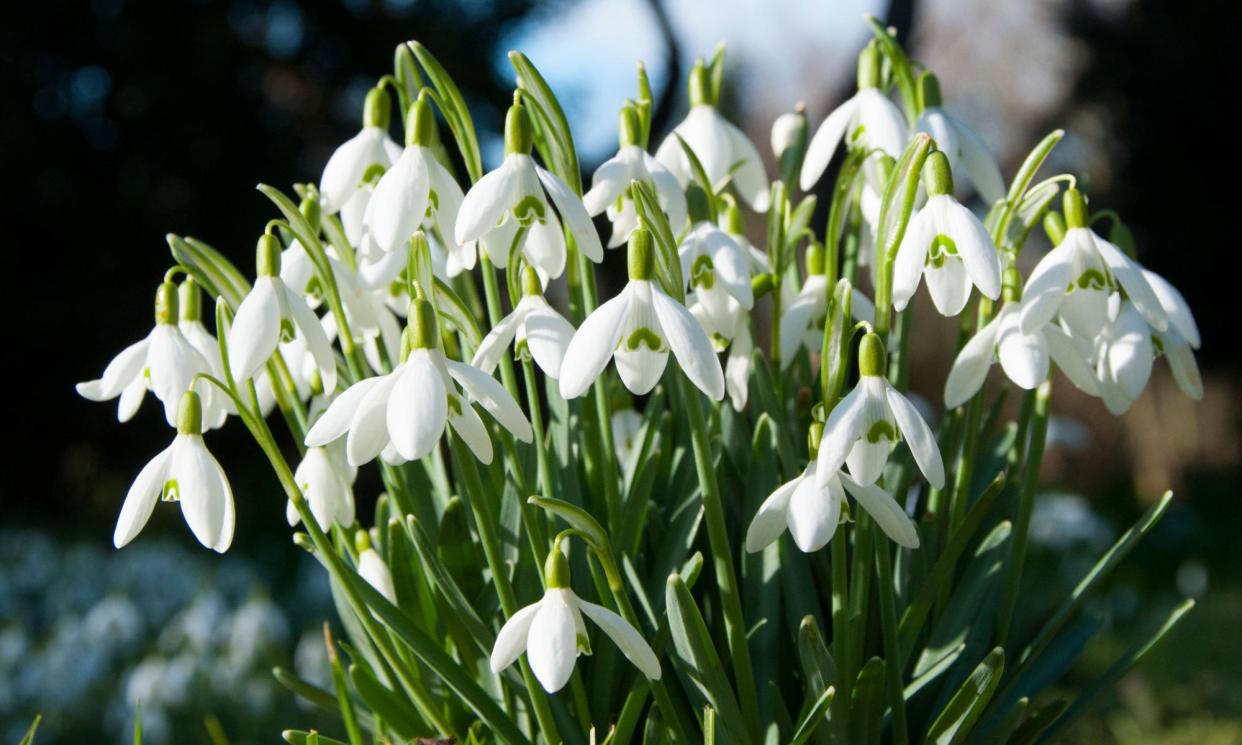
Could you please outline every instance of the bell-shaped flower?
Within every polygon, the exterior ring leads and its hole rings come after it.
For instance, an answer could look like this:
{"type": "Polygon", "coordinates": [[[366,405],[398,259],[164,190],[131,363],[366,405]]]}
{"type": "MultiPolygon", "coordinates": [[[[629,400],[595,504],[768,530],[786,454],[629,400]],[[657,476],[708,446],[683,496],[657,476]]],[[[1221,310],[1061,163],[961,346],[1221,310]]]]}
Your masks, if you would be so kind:
{"type": "Polygon", "coordinates": [[[954,174],[963,174],[986,204],[991,205],[1006,197],[1002,175],[994,157],[982,140],[972,129],[942,109],[938,79],[931,73],[925,73],[920,81],[924,109],[914,127],[915,133],[926,133],[936,142],[937,148],[946,154],[954,174]]]}
{"type": "Polygon", "coordinates": [[[687,294],[687,303],[689,311],[708,333],[715,349],[719,350],[728,349],[724,370],[725,387],[735,411],[745,410],[749,391],[748,385],[753,363],[751,356],[754,349],[753,339],[750,328],[750,314],[735,301],[730,300],[725,315],[709,313],[697,293],[687,294]]]}
{"type": "Polygon", "coordinates": [[[1151,271],[1144,270],[1144,275],[1156,294],[1169,320],[1169,327],[1163,332],[1155,331],[1155,339],[1158,349],[1167,359],[1177,385],[1187,396],[1198,401],[1203,397],[1203,384],[1194,353],[1200,346],[1200,333],[1190,308],[1179,291],[1162,277],[1151,271]]]}
{"type": "Polygon", "coordinates": [[[617,646],[629,661],[650,680],[660,680],[661,664],[652,649],[634,627],[613,611],[580,598],[570,586],[569,565],[557,542],[545,564],[545,594],[539,601],[514,613],[500,630],[490,657],[490,668],[495,674],[512,665],[525,651],[533,674],[548,693],[558,692],[569,681],[579,654],[591,654],[591,649],[583,615],[592,620],[617,646]]]}
{"type": "MultiPolygon", "coordinates": [[[[707,220],[699,220],[678,247],[678,252],[683,276],[688,286],[694,290],[697,301],[701,305],[707,321],[704,325],[709,329],[733,329],[738,315],[753,308],[754,302],[750,268],[752,260],[749,254],[723,230],[707,220]]],[[[701,195],[701,189],[692,189],[692,194],[701,195]]]]}
{"type": "Polygon", "coordinates": [[[1082,194],[1072,187],[1064,195],[1064,214],[1068,229],[1058,245],[1040,260],[1028,278],[1023,294],[1022,330],[1028,333],[1045,325],[1059,314],[1075,337],[1094,339],[1110,321],[1110,296],[1117,291],[1124,291],[1142,317],[1157,331],[1167,330],[1168,320],[1159,300],[1138,264],[1125,255],[1120,248],[1099,236],[1087,226],[1086,204],[1082,194]]]}
{"type": "Polygon", "coordinates": [[[690,109],[685,119],[673,129],[656,151],[655,159],[674,175],[684,189],[693,179],[691,164],[678,138],[684,141],[699,161],[715,192],[731,181],[737,191],[751,208],[759,212],[767,211],[770,200],[770,187],[759,152],[743,132],[724,118],[712,103],[707,72],[701,61],[691,71],[689,82],[690,109]]]}
{"type": "Polygon", "coordinates": [[[884,378],[885,352],[879,337],[869,332],[860,343],[858,359],[860,379],[856,387],[833,408],[825,424],[823,437],[818,449],[817,482],[825,486],[844,464],[848,465],[851,477],[864,486],[874,484],[886,465],[891,448],[901,438],[905,439],[918,467],[933,488],[942,488],[945,480],[943,461],[934,435],[913,404],[884,378]]]}
{"type": "Polygon", "coordinates": [[[210,414],[208,421],[214,425],[222,420],[218,413],[223,410],[223,404],[217,402],[215,393],[205,381],[195,382],[196,376],[217,374],[210,362],[184,334],[178,325],[178,302],[176,285],[164,281],[157,290],[155,306],[155,326],[147,337],[125,348],[107,366],[101,378],[77,384],[76,392],[91,401],[108,401],[119,397],[118,420],[125,423],[135,415],[148,389],[163,403],[166,419],[170,425],[175,425],[181,395],[193,387],[207,403],[210,414]]]}
{"type": "Polygon", "coordinates": [[[1095,340],[1094,360],[1101,397],[1111,414],[1118,415],[1124,413],[1141,394],[1149,379],[1153,365],[1155,350],[1149,325],[1129,299],[1121,301],[1114,318],[1107,323],[1095,340]]]}
{"type": "Polygon", "coordinates": [[[401,148],[387,135],[391,111],[391,101],[383,89],[377,86],[369,91],[365,101],[362,131],[337,148],[325,166],[319,188],[322,208],[329,214],[334,214],[342,209],[356,193],[367,178],[368,172],[375,168],[386,169],[401,156],[401,148]]]}
{"type": "Polygon", "coordinates": [[[756,553],[778,539],[787,527],[799,550],[809,553],[821,549],[830,541],[840,521],[846,493],[850,493],[891,539],[900,545],[911,549],[919,547],[919,538],[913,522],[891,495],[876,485],[861,485],[845,473],[838,471],[822,482],[818,477],[817,442],[822,426],[817,423],[812,428],[810,461],[800,475],[778,487],[760,506],[747,531],[745,545],[747,552],[756,553]]]}
{"type": "MultiPolygon", "coordinates": [[[[788,367],[802,349],[815,353],[821,351],[827,315],[829,295],[832,291],[825,274],[823,249],[818,243],[812,243],[807,249],[806,255],[807,277],[800,291],[783,309],[779,324],[781,369],[788,367]]],[[[857,287],[851,287],[851,317],[856,321],[874,322],[875,312],[874,304],[857,287]]]]}
{"type": "Polygon", "coordinates": [[[574,327],[551,306],[543,296],[538,277],[529,266],[523,270],[523,297],[511,313],[496,324],[481,342],[471,362],[477,368],[490,375],[495,369],[505,351],[512,343],[517,359],[532,359],[549,378],[558,379],[566,350],[574,334],[574,327]]]}
{"type": "Polygon", "coordinates": [[[528,114],[522,105],[515,103],[509,110],[506,120],[505,157],[501,165],[481,178],[467,193],[458,212],[455,228],[456,242],[460,245],[480,239],[490,261],[499,266],[506,266],[514,243],[520,239],[523,255],[545,283],[563,273],[566,260],[566,245],[561,223],[565,223],[583,255],[596,263],[603,259],[603,250],[588,213],[581,200],[563,180],[536,164],[530,155],[533,142],[533,134],[528,114]],[[549,198],[557,211],[551,210],[549,198]]]}
{"type": "Polygon", "coordinates": [[[617,154],[599,166],[593,174],[591,188],[582,198],[588,213],[593,216],[606,212],[613,229],[607,245],[610,249],[624,244],[633,230],[638,227],[638,218],[629,189],[632,181],[636,180],[651,186],[674,234],[678,234],[684,229],[687,218],[686,201],[682,185],[676,177],[638,144],[638,128],[637,115],[631,106],[622,109],[620,120],[620,147],[617,154]]]}
{"type": "Polygon", "coordinates": [[[257,252],[257,277],[253,287],[240,304],[227,337],[231,369],[236,379],[243,381],[255,375],[274,353],[282,339],[292,339],[294,327],[304,336],[309,353],[313,356],[325,391],[333,391],[336,384],[336,362],[329,340],[318,318],[300,294],[290,289],[280,277],[281,254],[274,236],[266,233],[259,241],[257,252]]]}
{"type": "Polygon", "coordinates": [[[860,53],[857,72],[858,92],[835,109],[818,128],[808,145],[800,176],[800,187],[807,192],[819,181],[843,139],[852,147],[856,146],[871,150],[879,150],[894,158],[899,158],[906,145],[907,138],[906,119],[900,110],[880,89],[880,53],[872,42],[860,53]]]}
{"type": "Polygon", "coordinates": [[[233,537],[235,522],[233,496],[225,472],[207,449],[202,438],[202,406],[200,398],[194,391],[187,390],[180,396],[176,419],[177,434],[170,446],[155,456],[139,473],[126,496],[114,533],[114,546],[121,548],[137,536],[149,519],[157,501],[179,501],[183,515],[192,532],[203,546],[222,553],[228,549],[233,537]]]}
{"type": "MultiPolygon", "coordinates": [[[[944,396],[946,407],[953,408],[965,403],[982,388],[991,365],[998,359],[1006,376],[1022,389],[1031,390],[1047,379],[1051,363],[1055,363],[1075,386],[1089,395],[1099,395],[1099,389],[1090,361],[1078,343],[1057,325],[1051,323],[1029,334],[1022,332],[1020,325],[1020,302],[1013,300],[1006,303],[997,315],[982,328],[962,347],[949,373],[944,396]]],[[[1016,270],[1010,269],[1010,275],[1016,279],[1016,270]]]]}
{"type": "Polygon", "coordinates": [[[977,217],[953,198],[953,184],[947,157],[938,151],[928,156],[923,174],[929,196],[926,203],[910,221],[898,250],[893,269],[892,299],[894,308],[899,311],[905,308],[917,289],[921,278],[925,277],[934,305],[941,314],[948,317],[956,316],[967,304],[972,283],[985,296],[993,300],[999,297],[1001,289],[1001,266],[998,252],[989,234],[977,217]]]}
{"type": "Polygon", "coordinates": [[[613,411],[610,418],[610,427],[612,431],[614,451],[618,463],[624,465],[628,463],[634,449],[642,444],[637,438],[644,424],[643,415],[628,406],[613,411]]]}
{"type": "Polygon", "coordinates": [[[707,333],[686,307],[666,294],[654,280],[654,258],[651,233],[639,228],[631,236],[627,257],[630,281],[618,295],[598,307],[580,326],[566,350],[561,370],[560,387],[562,396],[570,400],[582,395],[600,375],[610,359],[615,358],[622,382],[633,394],[642,395],[652,390],[665,370],[670,350],[692,383],[715,401],[725,394],[723,371],[707,333]]]}
{"type": "MultiPolygon", "coordinates": [[[[349,465],[345,456],[343,445],[339,441],[328,446],[308,448],[294,473],[294,478],[318,524],[326,530],[334,523],[346,529],[355,521],[355,503],[352,486],[358,470],[349,465]]],[[[291,500],[287,505],[286,515],[289,526],[296,526],[301,519],[291,500]]]]}
{"type": "Polygon", "coordinates": [[[307,433],[305,444],[309,447],[324,446],[346,435],[346,453],[349,464],[356,467],[384,453],[388,463],[399,463],[418,459],[433,451],[449,425],[482,463],[491,463],[493,448],[487,429],[470,403],[477,402],[518,439],[529,443],[533,437],[532,427],[516,402],[495,379],[474,366],[448,359],[440,348],[435,311],[426,299],[419,297],[412,302],[407,331],[407,356],[388,374],[359,381],[340,394],[307,433]]]}
{"type": "MultiPolygon", "coordinates": [[[[179,322],[178,327],[185,338],[206,360],[213,376],[223,381],[225,376],[218,340],[204,325],[201,318],[201,290],[193,279],[187,278],[178,289],[179,322]]],[[[205,427],[210,430],[223,426],[229,414],[236,414],[235,408],[229,396],[222,395],[206,384],[198,385],[204,408],[205,427]]]]}
{"type": "Polygon", "coordinates": [[[459,247],[453,239],[453,232],[464,196],[455,179],[436,157],[431,147],[434,122],[430,104],[424,91],[411,107],[406,128],[406,147],[394,164],[378,181],[367,205],[363,220],[375,244],[386,254],[397,253],[399,258],[404,256],[411,238],[420,228],[448,244],[445,259],[445,276],[451,277],[474,266],[476,253],[472,242],[459,247]]]}

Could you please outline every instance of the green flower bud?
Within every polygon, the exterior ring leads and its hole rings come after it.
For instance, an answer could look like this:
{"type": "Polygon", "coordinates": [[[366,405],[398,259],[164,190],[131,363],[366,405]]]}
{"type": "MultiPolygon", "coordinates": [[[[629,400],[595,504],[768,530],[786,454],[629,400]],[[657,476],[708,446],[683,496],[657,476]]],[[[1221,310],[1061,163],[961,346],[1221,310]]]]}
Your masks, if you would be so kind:
{"type": "Polygon", "coordinates": [[[187,278],[178,289],[179,319],[185,321],[196,321],[201,320],[202,293],[197,283],[191,278],[187,278]]]}
{"type": "Polygon", "coordinates": [[[929,108],[940,107],[942,104],[942,97],[940,85],[937,76],[933,73],[929,71],[925,71],[918,80],[918,90],[919,106],[920,110],[925,110],[929,108]]]}
{"type": "Polygon", "coordinates": [[[505,126],[505,155],[518,154],[527,155],[531,152],[533,145],[533,130],[529,115],[521,103],[516,101],[507,111],[505,126]]]}
{"type": "Polygon", "coordinates": [[[321,223],[322,209],[315,190],[311,189],[312,193],[302,200],[299,206],[299,210],[310,226],[313,230],[318,231],[321,223]]]}
{"type": "Polygon", "coordinates": [[[187,390],[181,396],[178,406],[178,411],[176,419],[176,427],[179,435],[202,435],[202,407],[199,395],[194,390],[187,390]]]}
{"type": "Polygon", "coordinates": [[[877,334],[870,332],[864,336],[859,345],[858,360],[860,375],[865,376],[881,377],[885,376],[886,360],[886,352],[883,342],[877,334]]]}
{"type": "Polygon", "coordinates": [[[279,276],[281,269],[281,249],[275,236],[270,233],[265,233],[258,240],[256,250],[256,274],[260,277],[270,277],[279,276]]]}
{"type": "Polygon", "coordinates": [[[710,80],[706,66],[700,57],[695,63],[690,73],[689,80],[689,102],[691,106],[708,105],[713,104],[710,80]]]}
{"type": "Polygon", "coordinates": [[[807,275],[816,276],[824,275],[826,268],[826,256],[823,246],[817,241],[812,241],[807,245],[805,257],[807,275]]]}
{"type": "Polygon", "coordinates": [[[363,127],[378,127],[387,131],[390,124],[391,116],[391,100],[382,85],[377,85],[368,92],[364,105],[363,127]]]}
{"type": "Polygon", "coordinates": [[[1053,246],[1057,246],[1064,240],[1067,230],[1065,221],[1060,213],[1052,211],[1048,211],[1045,215],[1042,222],[1044,230],[1053,246]]]}
{"type": "Polygon", "coordinates": [[[354,543],[357,553],[361,554],[372,548],[370,537],[366,530],[360,529],[355,532],[354,539],[354,543]]]}
{"type": "Polygon", "coordinates": [[[1072,187],[1067,189],[1063,197],[1063,210],[1066,224],[1069,229],[1087,227],[1087,209],[1085,197],[1077,188],[1072,187]]]}
{"type": "Polygon", "coordinates": [[[560,539],[554,541],[554,545],[545,562],[544,573],[545,586],[546,590],[557,589],[566,589],[570,587],[570,569],[568,561],[560,549],[560,539]]]}
{"type": "Polygon", "coordinates": [[[155,298],[155,323],[160,324],[167,324],[172,325],[177,323],[178,313],[178,299],[176,286],[171,282],[165,281],[158,286],[155,298]]]}
{"type": "Polygon", "coordinates": [[[426,90],[424,89],[410,108],[406,122],[405,142],[407,146],[418,146],[429,147],[433,142],[435,124],[434,116],[426,90]]]}
{"type": "Polygon", "coordinates": [[[857,69],[857,89],[878,88],[881,82],[881,55],[876,42],[872,39],[859,54],[857,69]]]}
{"type": "Polygon", "coordinates": [[[929,196],[952,195],[954,191],[953,179],[949,162],[945,154],[938,150],[930,153],[925,161],[922,175],[924,184],[929,196]]]}
{"type": "Polygon", "coordinates": [[[652,234],[646,228],[637,228],[631,234],[629,239],[627,260],[628,272],[630,280],[651,280],[654,274],[654,248],[652,234]]]}

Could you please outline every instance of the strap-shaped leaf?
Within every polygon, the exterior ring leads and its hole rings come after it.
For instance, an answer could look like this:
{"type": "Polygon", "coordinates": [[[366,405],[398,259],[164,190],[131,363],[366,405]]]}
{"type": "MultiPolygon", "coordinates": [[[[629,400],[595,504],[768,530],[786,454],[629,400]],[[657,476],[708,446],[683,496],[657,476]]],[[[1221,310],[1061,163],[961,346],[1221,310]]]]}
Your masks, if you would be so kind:
{"type": "Polygon", "coordinates": [[[678,245],[665,216],[659,205],[658,197],[647,183],[639,180],[632,180],[629,187],[635,208],[642,225],[651,231],[656,244],[656,272],[664,291],[679,302],[685,303],[685,282],[678,253],[678,245]]]}
{"type": "Polygon", "coordinates": [[[403,696],[385,687],[370,670],[356,663],[349,666],[350,679],[359,696],[375,715],[402,738],[409,739],[419,736],[426,736],[435,732],[417,714],[415,706],[403,696]]]}
{"type": "Polygon", "coordinates": [[[190,237],[182,237],[171,233],[166,236],[173,258],[210,294],[216,297],[223,297],[232,308],[238,307],[243,299],[250,291],[250,284],[231,262],[216,250],[207,244],[190,237]]]}
{"type": "Polygon", "coordinates": [[[993,238],[1006,235],[1009,223],[1015,211],[1021,203],[1035,175],[1055,146],[1064,136],[1064,130],[1057,129],[1047,135],[1034,147],[1016,173],[1006,197],[1004,206],[997,216],[997,223],[992,229],[993,238]]]}
{"type": "Polygon", "coordinates": [[[885,661],[878,657],[872,657],[862,668],[851,692],[852,697],[850,711],[848,743],[852,745],[874,745],[879,744],[882,722],[885,677],[884,673],[885,661]]]}
{"type": "Polygon", "coordinates": [[[1007,745],[1030,745],[1038,740],[1045,730],[1053,724],[1069,706],[1069,700],[1060,697],[1033,712],[1021,722],[1009,739],[1007,745]]]}
{"type": "Polygon", "coordinates": [[[31,724],[19,744],[20,745],[32,745],[35,736],[42,719],[42,714],[36,714],[31,724]]]}
{"type": "Polygon", "coordinates": [[[726,45],[722,40],[716,47],[707,68],[711,96],[713,105],[719,105],[723,84],[724,68],[726,53],[726,45]]]}
{"type": "Polygon", "coordinates": [[[1004,670],[1004,651],[998,646],[979,664],[929,728],[927,742],[939,745],[955,745],[964,742],[999,684],[1004,670]]]}
{"type": "MultiPolygon", "coordinates": [[[[293,672],[283,667],[278,666],[273,669],[273,677],[284,687],[308,703],[322,710],[335,713],[339,712],[339,703],[336,695],[300,678],[293,672]]],[[[374,732],[375,724],[373,717],[367,711],[357,711],[356,715],[361,726],[374,732]]]]}
{"type": "Polygon", "coordinates": [[[826,688],[800,722],[791,741],[790,745],[804,745],[826,719],[835,696],[835,688],[826,688]]]}
{"type": "Polygon", "coordinates": [[[718,218],[716,201],[715,196],[718,188],[724,185],[713,184],[705,169],[697,155],[691,147],[680,134],[674,131],[672,135],[676,138],[689,165],[694,180],[703,191],[706,197],[711,221],[715,223],[718,218]]]}
{"type": "Polygon", "coordinates": [[[480,150],[472,118],[458,87],[452,78],[434,56],[418,41],[410,41],[409,45],[435,89],[434,101],[444,117],[458,145],[471,183],[479,180],[483,174],[480,150]]]}

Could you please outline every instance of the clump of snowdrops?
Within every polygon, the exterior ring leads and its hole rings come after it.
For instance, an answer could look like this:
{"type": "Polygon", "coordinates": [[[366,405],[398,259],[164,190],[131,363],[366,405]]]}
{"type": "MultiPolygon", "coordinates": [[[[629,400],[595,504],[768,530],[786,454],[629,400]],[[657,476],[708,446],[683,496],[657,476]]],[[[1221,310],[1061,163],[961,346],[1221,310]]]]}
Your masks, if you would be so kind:
{"type": "Polygon", "coordinates": [[[155,293],[155,328],[78,391],[91,400],[119,399],[119,419],[129,420],[149,392],[163,407],[173,440],[135,477],[114,531],[117,548],[135,539],[159,502],[177,503],[197,540],[222,553],[235,535],[234,493],[203,435],[238,419],[270,461],[280,492],[238,495],[286,511],[295,542],[328,571],[344,634],[329,643],[334,690],[275,671],[296,696],[341,714],[338,732],[285,731],[289,743],[406,742],[422,737],[509,743],[1025,743],[1049,740],[1172,629],[1191,605],[1182,605],[1093,684],[1062,700],[1044,694],[1084,648],[1084,600],[1165,512],[1166,494],[1047,616],[1021,623],[1022,578],[1054,383],[1078,388],[1118,414],[1141,394],[1159,355],[1191,398],[1201,396],[1194,317],[1175,288],[1139,264],[1128,230],[1112,210],[1093,210],[1073,174],[1038,176],[1061,131],[1039,141],[1016,173],[1004,175],[979,137],[942,105],[936,76],[907,59],[890,32],[871,20],[875,36],[858,57],[858,92],[812,129],[801,106],[772,126],[772,175],[757,147],[716,108],[724,74],[723,49],[689,73],[689,112],[651,154],[651,90],[641,64],[634,98],[619,112],[619,149],[585,181],[562,107],[528,58],[512,52],[517,87],[505,121],[503,161],[485,171],[472,118],[449,74],[420,43],[407,43],[366,98],[361,130],[332,154],[317,185],[259,186],[277,210],[258,238],[254,278],[200,239],[169,235],[174,263],[155,293]],[[924,285],[936,312],[959,319],[960,336],[942,402],[919,404],[908,394],[914,299],[924,285]],[[609,252],[623,253],[628,279],[612,297],[601,297],[595,274],[609,252]],[[385,485],[370,516],[355,508],[357,469],[377,468],[385,485]],[[1037,230],[1054,246],[1024,277],[1018,259],[1037,230]]]}

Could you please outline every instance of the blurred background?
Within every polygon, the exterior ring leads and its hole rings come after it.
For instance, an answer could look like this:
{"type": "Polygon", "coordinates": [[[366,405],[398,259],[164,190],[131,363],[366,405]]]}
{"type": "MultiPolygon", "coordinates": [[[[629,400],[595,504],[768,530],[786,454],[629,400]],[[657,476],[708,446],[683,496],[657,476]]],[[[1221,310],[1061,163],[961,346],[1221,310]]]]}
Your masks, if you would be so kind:
{"type": "MultiPolygon", "coordinates": [[[[1129,222],[1143,262],[1183,290],[1203,330],[1204,401],[1194,404],[1179,393],[1162,361],[1146,394],[1120,419],[1061,385],[1035,530],[1029,604],[1034,614],[1058,597],[1165,487],[1179,493],[1171,512],[1116,576],[1093,610],[1104,628],[1064,685],[1096,675],[1180,596],[1195,595],[1201,603],[1179,632],[1075,727],[1070,742],[1242,743],[1242,579],[1234,550],[1239,485],[1239,359],[1235,332],[1232,218],[1239,190],[1228,182],[1239,166],[1222,95],[1236,90],[1237,7],[1231,0],[901,0],[583,0],[576,2],[389,0],[47,0],[4,4],[0,21],[0,172],[5,176],[6,325],[18,333],[5,352],[8,434],[0,498],[0,742],[16,742],[37,711],[45,715],[38,743],[126,740],[140,699],[149,742],[270,743],[281,728],[317,724],[269,675],[274,664],[323,680],[322,622],[333,615],[324,577],[292,549],[277,486],[238,427],[211,437],[210,446],[229,472],[239,504],[235,548],[222,559],[195,544],[176,510],[158,510],[139,540],[122,552],[111,549],[111,533],[124,491],[141,465],[167,441],[167,428],[149,401],[132,424],[118,428],[113,408],[76,397],[73,383],[96,377],[115,353],[150,330],[152,292],[170,261],[163,236],[170,231],[201,237],[249,270],[255,239],[273,210],[253,185],[316,181],[332,148],[357,130],[364,91],[389,69],[394,45],[410,38],[425,43],[457,79],[475,115],[489,166],[500,156],[499,128],[514,80],[504,52],[519,47],[541,68],[567,109],[587,173],[614,150],[616,111],[634,91],[634,64],[644,59],[655,87],[657,138],[684,115],[684,78],[695,57],[728,43],[725,109],[765,152],[772,118],[804,100],[814,126],[852,90],[854,57],[868,37],[862,13],[874,13],[898,28],[912,56],[940,74],[948,108],[974,125],[1011,175],[1031,145],[1053,127],[1069,130],[1050,167],[1075,170],[1097,207],[1114,208],[1129,222]]],[[[915,377],[918,390],[934,401],[950,362],[952,328],[930,322],[914,349],[928,374],[915,377]]]]}

